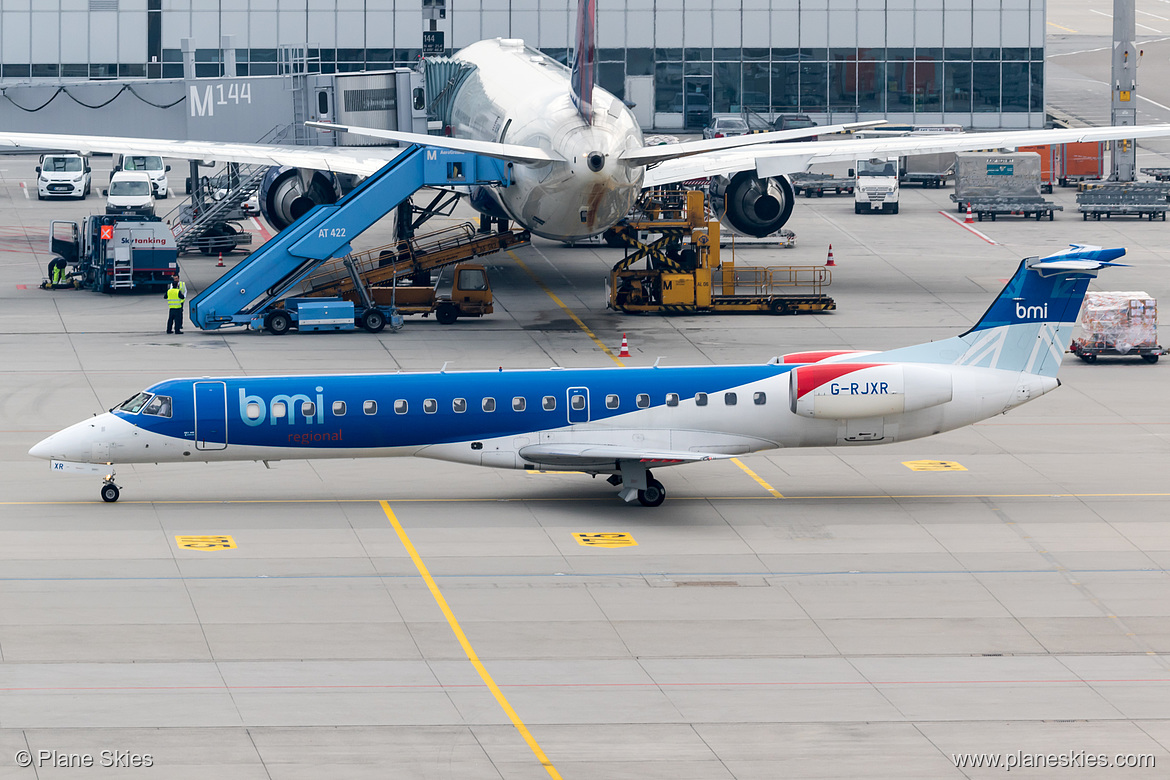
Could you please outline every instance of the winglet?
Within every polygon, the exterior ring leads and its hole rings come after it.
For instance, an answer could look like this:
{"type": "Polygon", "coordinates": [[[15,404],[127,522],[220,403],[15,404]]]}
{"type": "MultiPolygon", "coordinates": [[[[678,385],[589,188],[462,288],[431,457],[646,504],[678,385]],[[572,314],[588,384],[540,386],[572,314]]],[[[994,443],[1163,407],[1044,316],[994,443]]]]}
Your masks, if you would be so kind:
{"type": "Polygon", "coordinates": [[[595,77],[595,62],[596,0],[578,0],[578,13],[575,46],[575,52],[571,75],[572,100],[579,114],[587,124],[592,124],[593,116],[592,94],[595,77]]]}

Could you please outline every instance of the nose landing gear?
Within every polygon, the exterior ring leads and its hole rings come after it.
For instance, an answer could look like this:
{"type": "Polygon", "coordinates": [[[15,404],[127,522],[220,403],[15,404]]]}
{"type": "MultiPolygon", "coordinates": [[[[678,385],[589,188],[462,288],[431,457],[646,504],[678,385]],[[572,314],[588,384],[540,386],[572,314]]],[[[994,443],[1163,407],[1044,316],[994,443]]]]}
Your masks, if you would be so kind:
{"type": "Polygon", "coordinates": [[[108,503],[116,502],[120,496],[120,488],[113,481],[115,475],[113,472],[105,477],[100,493],[102,500],[108,503]]]}

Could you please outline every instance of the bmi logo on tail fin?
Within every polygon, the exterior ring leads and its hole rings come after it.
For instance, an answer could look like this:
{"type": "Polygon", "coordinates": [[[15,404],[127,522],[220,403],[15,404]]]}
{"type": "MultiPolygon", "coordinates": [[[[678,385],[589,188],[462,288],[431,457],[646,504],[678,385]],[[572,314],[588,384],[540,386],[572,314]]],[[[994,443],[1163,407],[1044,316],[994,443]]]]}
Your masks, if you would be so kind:
{"type": "Polygon", "coordinates": [[[575,44],[575,52],[571,75],[572,100],[580,115],[588,124],[592,124],[593,116],[592,94],[595,77],[595,64],[596,50],[595,46],[596,0],[578,0],[578,13],[575,44]]]}

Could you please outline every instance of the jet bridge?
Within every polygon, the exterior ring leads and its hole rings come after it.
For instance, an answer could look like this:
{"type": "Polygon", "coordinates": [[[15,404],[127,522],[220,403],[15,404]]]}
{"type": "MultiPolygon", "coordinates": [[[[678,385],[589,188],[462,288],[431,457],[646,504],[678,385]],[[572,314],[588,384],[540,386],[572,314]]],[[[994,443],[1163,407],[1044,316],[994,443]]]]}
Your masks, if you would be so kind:
{"type": "MultiPolygon", "coordinates": [[[[406,148],[336,204],[318,205],[234,267],[190,302],[190,319],[199,329],[209,330],[229,326],[245,326],[260,330],[277,302],[289,296],[311,274],[329,260],[351,255],[350,242],[424,186],[510,185],[511,163],[471,153],[413,145],[406,148]]],[[[377,308],[372,301],[365,301],[366,312],[375,313],[377,308]]],[[[365,312],[358,312],[359,321],[365,312]]]]}

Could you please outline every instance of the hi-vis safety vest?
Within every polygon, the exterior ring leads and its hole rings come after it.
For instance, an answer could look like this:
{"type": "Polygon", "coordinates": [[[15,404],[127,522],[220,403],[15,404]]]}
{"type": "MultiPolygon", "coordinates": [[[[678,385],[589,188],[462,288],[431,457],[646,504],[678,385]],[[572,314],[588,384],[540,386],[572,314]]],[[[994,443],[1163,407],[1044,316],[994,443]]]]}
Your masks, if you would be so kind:
{"type": "Polygon", "coordinates": [[[166,298],[169,308],[176,309],[181,309],[183,305],[183,301],[180,290],[175,288],[167,289],[166,298]]]}

